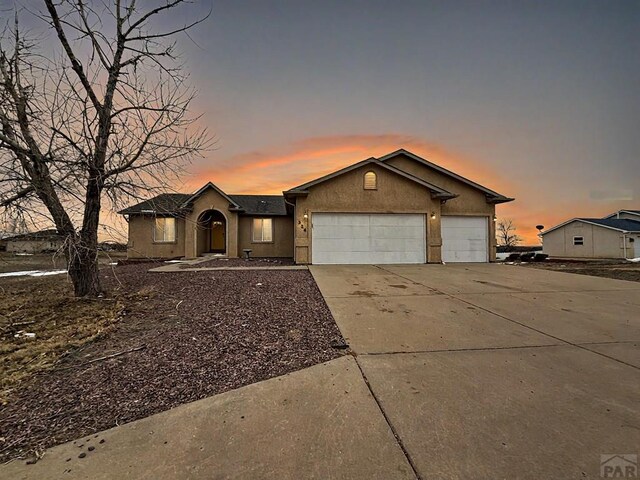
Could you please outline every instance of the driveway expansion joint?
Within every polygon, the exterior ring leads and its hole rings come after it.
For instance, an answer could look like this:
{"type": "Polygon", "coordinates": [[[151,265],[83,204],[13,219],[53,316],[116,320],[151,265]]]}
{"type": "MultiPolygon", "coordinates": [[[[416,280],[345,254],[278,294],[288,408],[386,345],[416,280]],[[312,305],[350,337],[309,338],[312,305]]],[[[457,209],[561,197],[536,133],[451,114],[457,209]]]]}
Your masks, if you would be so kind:
{"type": "Polygon", "coordinates": [[[387,352],[368,352],[357,354],[355,355],[368,356],[395,355],[426,354],[431,353],[462,352],[477,352],[503,350],[511,350],[532,349],[554,347],[566,347],[571,346],[564,343],[560,343],[541,345],[529,345],[517,346],[495,347],[463,348],[444,349],[424,350],[393,351],[387,352]]]}
{"type": "Polygon", "coordinates": [[[354,354],[353,356],[363,379],[380,412],[395,438],[397,443],[410,466],[417,480],[424,480],[419,473],[415,464],[397,431],[384,409],[380,401],[373,390],[367,377],[358,361],[357,354],[354,354]]]}

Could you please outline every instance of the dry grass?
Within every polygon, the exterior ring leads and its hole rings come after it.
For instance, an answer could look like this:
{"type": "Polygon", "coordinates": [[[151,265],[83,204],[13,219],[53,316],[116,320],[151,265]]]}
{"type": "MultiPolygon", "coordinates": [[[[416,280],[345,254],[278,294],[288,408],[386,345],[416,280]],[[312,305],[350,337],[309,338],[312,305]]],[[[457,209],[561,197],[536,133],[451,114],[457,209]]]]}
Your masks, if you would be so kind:
{"type": "Polygon", "coordinates": [[[117,321],[122,305],[118,298],[102,299],[77,299],[72,296],[72,289],[66,278],[62,276],[37,278],[31,277],[7,278],[0,283],[0,365],[0,403],[4,404],[10,393],[31,376],[52,366],[67,353],[92,340],[107,330],[117,321]],[[36,337],[32,339],[14,336],[20,331],[35,333],[36,337]]]}
{"type": "Polygon", "coordinates": [[[621,280],[640,282],[640,263],[627,262],[623,260],[600,260],[586,261],[554,260],[552,261],[534,263],[530,263],[524,266],[531,268],[535,268],[578,274],[603,277],[621,280]]]}

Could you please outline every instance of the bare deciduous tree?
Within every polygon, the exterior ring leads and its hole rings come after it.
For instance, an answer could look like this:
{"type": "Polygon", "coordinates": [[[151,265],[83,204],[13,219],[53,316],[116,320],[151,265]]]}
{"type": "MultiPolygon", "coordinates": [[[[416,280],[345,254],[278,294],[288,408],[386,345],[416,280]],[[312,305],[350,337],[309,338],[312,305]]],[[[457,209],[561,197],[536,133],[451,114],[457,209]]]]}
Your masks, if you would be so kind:
{"type": "Polygon", "coordinates": [[[506,219],[498,222],[497,228],[497,232],[498,244],[502,246],[511,247],[518,245],[522,240],[519,236],[515,234],[516,228],[511,219],[506,219]]]}
{"type": "Polygon", "coordinates": [[[163,30],[157,25],[171,23],[175,9],[190,3],[186,0],[164,0],[157,7],[143,10],[132,0],[95,1],[75,0],[44,0],[41,13],[33,14],[45,22],[57,48],[57,55],[46,57],[37,47],[38,43],[21,35],[16,11],[14,22],[6,26],[0,41],[0,213],[13,219],[33,219],[45,215],[65,238],[65,256],[76,296],[97,295],[101,292],[97,260],[98,230],[101,210],[107,205],[114,209],[131,200],[167,186],[190,158],[208,147],[210,139],[206,131],[195,129],[195,118],[188,115],[195,92],[186,85],[187,77],[175,54],[175,37],[205,20],[201,18],[187,24],[163,30]]]}

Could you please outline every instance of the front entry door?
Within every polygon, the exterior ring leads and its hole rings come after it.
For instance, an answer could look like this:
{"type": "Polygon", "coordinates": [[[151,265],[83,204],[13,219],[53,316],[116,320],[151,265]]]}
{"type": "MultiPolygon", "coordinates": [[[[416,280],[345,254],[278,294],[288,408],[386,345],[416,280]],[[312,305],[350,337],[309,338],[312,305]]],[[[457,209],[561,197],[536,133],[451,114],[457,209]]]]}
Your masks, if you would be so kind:
{"type": "Polygon", "coordinates": [[[226,247],[225,231],[225,227],[223,223],[219,221],[212,221],[211,226],[211,251],[217,253],[225,253],[226,247]]]}

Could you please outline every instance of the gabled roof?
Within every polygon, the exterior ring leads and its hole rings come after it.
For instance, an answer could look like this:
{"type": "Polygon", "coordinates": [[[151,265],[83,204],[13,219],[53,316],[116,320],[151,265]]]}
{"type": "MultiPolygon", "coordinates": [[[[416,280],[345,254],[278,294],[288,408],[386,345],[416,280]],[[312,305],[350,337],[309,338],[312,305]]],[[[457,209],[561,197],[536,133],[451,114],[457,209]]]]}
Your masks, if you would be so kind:
{"type": "Polygon", "coordinates": [[[189,197],[187,201],[183,203],[182,207],[185,208],[193,201],[201,195],[207,190],[212,189],[218,193],[230,203],[232,208],[229,209],[232,211],[237,211],[242,210],[242,207],[238,204],[230,197],[210,181],[201,188],[190,197],[189,197]]]}
{"type": "Polygon", "coordinates": [[[458,196],[395,167],[391,165],[385,164],[373,157],[346,167],[342,169],[301,185],[284,192],[284,195],[307,194],[309,188],[349,172],[367,165],[374,165],[406,178],[427,188],[432,192],[432,196],[437,198],[448,199],[458,196]]]}
{"type": "Polygon", "coordinates": [[[11,242],[14,241],[27,241],[50,240],[59,240],[65,238],[61,233],[60,235],[56,229],[47,229],[49,230],[44,230],[13,235],[6,237],[2,240],[11,242]]]}
{"type": "Polygon", "coordinates": [[[138,214],[174,214],[180,211],[181,207],[191,196],[190,194],[174,193],[163,193],[153,198],[132,206],[125,208],[117,213],[125,215],[138,214]]]}
{"type": "Polygon", "coordinates": [[[623,213],[629,214],[636,215],[640,217],[640,210],[634,210],[622,209],[604,217],[605,219],[617,217],[618,214],[623,213]]]}
{"type": "Polygon", "coordinates": [[[400,149],[378,158],[379,161],[384,162],[400,155],[404,155],[430,168],[479,190],[486,194],[488,203],[506,203],[514,200],[513,198],[507,197],[472,181],[431,162],[411,152],[404,149],[400,149]]]}
{"type": "Polygon", "coordinates": [[[622,232],[640,232],[640,221],[625,219],[621,219],[607,218],[603,219],[597,218],[573,218],[542,232],[541,235],[544,235],[564,226],[572,222],[577,221],[594,225],[622,232]]]}
{"type": "MultiPolygon", "coordinates": [[[[196,194],[168,193],[164,193],[153,198],[122,210],[117,213],[128,215],[177,215],[181,212],[187,210],[191,201],[197,197],[196,194]]],[[[232,210],[242,214],[251,215],[261,215],[278,216],[287,215],[286,205],[283,196],[273,195],[228,195],[224,194],[225,198],[227,198],[232,206],[232,210]]],[[[198,190],[202,193],[204,189],[198,190]]]]}
{"type": "Polygon", "coordinates": [[[241,205],[246,215],[258,215],[281,216],[288,215],[283,195],[229,195],[237,204],[241,205]]]}

